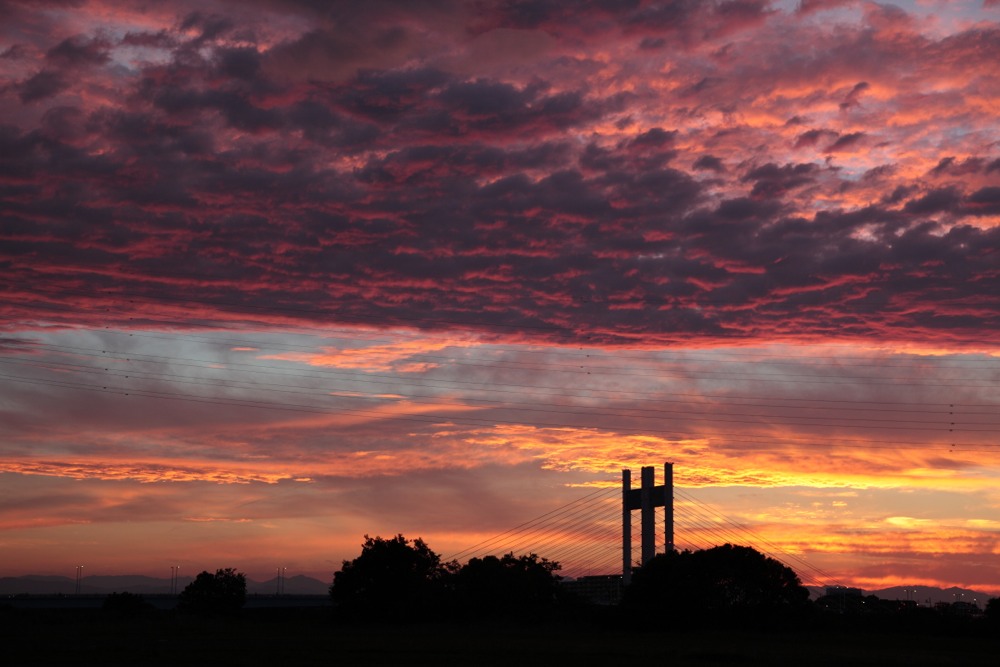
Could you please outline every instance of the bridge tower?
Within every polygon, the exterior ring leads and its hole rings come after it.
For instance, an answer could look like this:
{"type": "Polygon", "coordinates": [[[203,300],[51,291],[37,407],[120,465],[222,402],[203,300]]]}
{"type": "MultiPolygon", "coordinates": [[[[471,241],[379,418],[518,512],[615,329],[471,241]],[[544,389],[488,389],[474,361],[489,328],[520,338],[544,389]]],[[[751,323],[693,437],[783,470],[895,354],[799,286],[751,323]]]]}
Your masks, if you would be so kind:
{"type": "Polygon", "coordinates": [[[627,586],[631,580],[632,559],[631,536],[631,512],[637,509],[641,510],[641,563],[644,564],[655,556],[655,507],[664,506],[665,551],[674,551],[673,475],[673,462],[665,462],[664,467],[664,485],[654,486],[655,467],[641,467],[641,484],[639,489],[631,489],[631,471],[627,469],[622,470],[623,524],[623,559],[622,584],[627,586]]]}

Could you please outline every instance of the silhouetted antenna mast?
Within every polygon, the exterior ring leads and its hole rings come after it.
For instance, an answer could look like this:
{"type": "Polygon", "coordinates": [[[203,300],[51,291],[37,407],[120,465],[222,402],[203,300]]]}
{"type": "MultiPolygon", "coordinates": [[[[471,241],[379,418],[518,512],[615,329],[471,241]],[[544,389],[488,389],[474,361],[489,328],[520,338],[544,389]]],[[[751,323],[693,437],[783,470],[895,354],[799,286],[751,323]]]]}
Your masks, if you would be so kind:
{"type": "Polygon", "coordinates": [[[179,566],[171,566],[171,578],[170,591],[171,595],[176,595],[178,586],[179,578],[179,566]]]}
{"type": "Polygon", "coordinates": [[[284,572],[286,568],[282,567],[277,567],[276,588],[276,595],[279,596],[284,593],[284,572]]]}
{"type": "Polygon", "coordinates": [[[75,589],[75,595],[81,595],[83,565],[76,566],[75,589]]]}

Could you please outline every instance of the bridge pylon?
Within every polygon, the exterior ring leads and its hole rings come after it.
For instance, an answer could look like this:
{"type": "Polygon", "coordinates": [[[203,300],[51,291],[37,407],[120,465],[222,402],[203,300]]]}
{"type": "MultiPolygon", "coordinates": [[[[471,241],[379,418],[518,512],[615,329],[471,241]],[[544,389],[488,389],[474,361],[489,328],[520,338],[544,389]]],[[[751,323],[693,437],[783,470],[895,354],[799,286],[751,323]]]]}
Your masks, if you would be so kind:
{"type": "Polygon", "coordinates": [[[641,484],[639,489],[631,489],[631,471],[623,468],[622,475],[623,540],[623,555],[622,584],[627,586],[631,582],[632,566],[631,530],[631,513],[638,508],[641,512],[641,563],[644,564],[655,556],[655,507],[664,507],[665,551],[674,551],[673,473],[673,462],[665,462],[664,467],[664,485],[654,486],[655,467],[641,467],[641,484]]]}

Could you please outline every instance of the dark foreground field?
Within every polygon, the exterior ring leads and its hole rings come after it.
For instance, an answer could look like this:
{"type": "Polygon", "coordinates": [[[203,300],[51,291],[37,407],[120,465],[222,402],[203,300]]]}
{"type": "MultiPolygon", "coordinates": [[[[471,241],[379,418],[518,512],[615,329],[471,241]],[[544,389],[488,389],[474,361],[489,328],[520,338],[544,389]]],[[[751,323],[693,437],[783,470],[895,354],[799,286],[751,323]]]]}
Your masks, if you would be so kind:
{"type": "Polygon", "coordinates": [[[345,624],[334,621],[328,609],[245,611],[233,618],[204,618],[160,611],[137,618],[118,618],[96,610],[0,610],[1,661],[8,667],[23,665],[382,665],[498,665],[518,667],[529,665],[837,665],[994,665],[1000,646],[997,635],[983,632],[908,633],[823,629],[789,632],[631,630],[595,619],[539,624],[471,623],[435,623],[400,625],[345,624]]]}

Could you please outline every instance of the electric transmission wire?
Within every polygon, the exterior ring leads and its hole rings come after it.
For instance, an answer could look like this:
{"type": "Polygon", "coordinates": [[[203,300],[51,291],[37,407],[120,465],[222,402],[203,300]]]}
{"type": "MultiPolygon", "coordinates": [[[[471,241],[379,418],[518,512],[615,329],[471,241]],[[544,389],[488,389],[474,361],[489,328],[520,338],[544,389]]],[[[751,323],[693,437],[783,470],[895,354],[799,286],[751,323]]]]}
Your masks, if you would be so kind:
{"type": "MultiPolygon", "coordinates": [[[[810,563],[801,556],[786,551],[776,544],[744,525],[732,519],[713,507],[686,492],[675,487],[675,494],[701,508],[706,512],[720,519],[739,534],[744,534],[753,539],[756,543],[766,545],[767,552],[781,554],[784,558],[776,558],[783,561],[787,559],[799,563],[803,567],[821,576],[829,582],[837,583],[831,574],[810,563]]],[[[692,510],[697,514],[699,510],[692,510]]]]}

